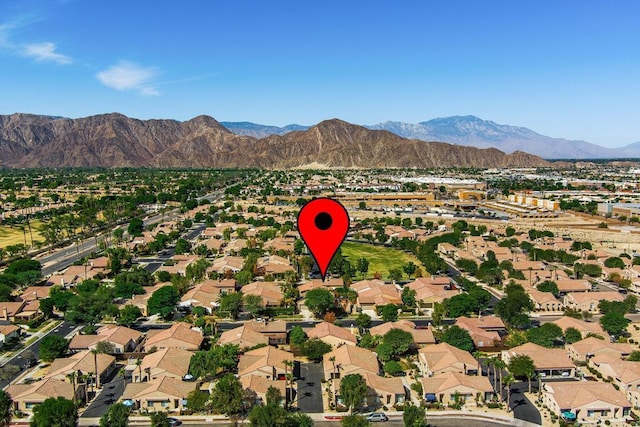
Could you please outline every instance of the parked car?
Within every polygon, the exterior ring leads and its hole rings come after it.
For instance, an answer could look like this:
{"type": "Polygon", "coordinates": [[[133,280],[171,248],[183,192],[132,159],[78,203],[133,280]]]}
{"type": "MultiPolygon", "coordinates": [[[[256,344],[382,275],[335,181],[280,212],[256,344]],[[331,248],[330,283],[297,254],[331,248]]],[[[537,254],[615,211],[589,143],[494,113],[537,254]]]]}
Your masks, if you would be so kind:
{"type": "Polygon", "coordinates": [[[169,419],[168,417],[169,425],[172,426],[180,426],[182,423],[183,422],[175,418],[171,417],[169,419]]]}
{"type": "Polygon", "coordinates": [[[388,418],[385,413],[379,412],[375,412],[370,414],[365,418],[370,422],[384,422],[388,421],[388,418]]]}

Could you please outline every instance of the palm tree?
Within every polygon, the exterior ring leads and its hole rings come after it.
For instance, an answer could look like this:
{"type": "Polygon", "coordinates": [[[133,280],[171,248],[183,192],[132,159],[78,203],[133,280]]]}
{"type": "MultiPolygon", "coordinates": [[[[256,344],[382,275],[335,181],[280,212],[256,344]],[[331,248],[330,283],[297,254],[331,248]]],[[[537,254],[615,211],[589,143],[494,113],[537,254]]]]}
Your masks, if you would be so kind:
{"type": "Polygon", "coordinates": [[[288,407],[289,395],[289,375],[288,368],[293,368],[294,364],[295,363],[291,360],[286,360],[283,362],[285,366],[285,409],[289,408],[288,407]]]}
{"type": "Polygon", "coordinates": [[[336,358],[335,356],[331,356],[328,360],[332,363],[333,371],[332,386],[334,401],[334,408],[337,407],[337,399],[335,386],[337,373],[336,375],[336,363],[335,365],[336,358]]]}
{"type": "Polygon", "coordinates": [[[482,376],[482,371],[481,358],[485,358],[487,357],[487,353],[480,351],[476,351],[473,353],[473,357],[477,360],[478,364],[478,376],[482,376]]]}
{"type": "Polygon", "coordinates": [[[72,384],[73,392],[73,400],[75,404],[76,402],[76,383],[77,375],[76,371],[72,371],[67,374],[66,373],[66,378],[68,378],[72,384]]]}
{"type": "Polygon", "coordinates": [[[12,412],[13,402],[11,397],[5,390],[0,390],[0,427],[9,427],[12,417],[12,412]]]}
{"type": "Polygon", "coordinates": [[[100,375],[98,369],[97,355],[100,353],[97,349],[92,349],[90,350],[94,357],[94,366],[96,377],[96,386],[99,390],[100,386],[100,375]]]}
{"type": "Polygon", "coordinates": [[[205,317],[205,329],[208,325],[211,329],[211,335],[215,337],[217,327],[217,323],[216,316],[212,315],[208,315],[206,316],[205,317]]]}
{"type": "Polygon", "coordinates": [[[136,366],[138,367],[139,371],[139,381],[137,382],[142,382],[142,369],[141,367],[142,363],[142,359],[139,359],[139,357],[136,361],[136,366]]]}
{"type": "Polygon", "coordinates": [[[515,380],[511,374],[509,374],[503,379],[504,383],[507,388],[507,412],[511,411],[510,410],[510,396],[511,386],[515,381],[515,380]]]}
{"type": "Polygon", "coordinates": [[[496,381],[497,380],[495,363],[496,359],[495,357],[490,357],[484,360],[488,368],[488,371],[491,367],[493,370],[493,378],[492,383],[494,390],[497,388],[496,381]]]}
{"type": "Polygon", "coordinates": [[[498,370],[499,386],[500,393],[503,387],[503,371],[506,367],[506,363],[502,360],[500,359],[496,359],[494,363],[494,367],[498,370]]]}

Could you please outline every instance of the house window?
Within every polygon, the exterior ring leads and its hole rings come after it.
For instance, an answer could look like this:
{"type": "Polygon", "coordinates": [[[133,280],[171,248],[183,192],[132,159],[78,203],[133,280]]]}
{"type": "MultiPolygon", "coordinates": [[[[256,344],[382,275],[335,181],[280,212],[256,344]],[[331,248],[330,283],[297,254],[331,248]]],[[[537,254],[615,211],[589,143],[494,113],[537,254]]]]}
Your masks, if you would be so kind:
{"type": "Polygon", "coordinates": [[[153,408],[155,403],[154,401],[148,401],[147,403],[147,407],[153,408]]]}
{"type": "Polygon", "coordinates": [[[37,405],[36,403],[32,402],[25,402],[25,408],[27,409],[31,409],[37,405]]]}
{"type": "Polygon", "coordinates": [[[593,410],[588,410],[587,412],[587,416],[589,417],[593,417],[595,411],[593,410]]]}
{"type": "Polygon", "coordinates": [[[163,407],[164,408],[169,406],[169,401],[162,401],[161,403],[161,407],[163,407]]]}

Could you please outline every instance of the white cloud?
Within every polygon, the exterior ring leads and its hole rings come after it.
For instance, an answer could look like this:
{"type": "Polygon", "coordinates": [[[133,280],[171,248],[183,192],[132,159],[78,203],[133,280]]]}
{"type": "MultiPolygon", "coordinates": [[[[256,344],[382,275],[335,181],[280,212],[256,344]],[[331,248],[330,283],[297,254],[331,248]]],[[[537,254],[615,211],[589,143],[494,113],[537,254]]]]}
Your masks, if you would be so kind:
{"type": "Polygon", "coordinates": [[[22,53],[27,57],[31,57],[39,61],[51,61],[60,64],[69,64],[73,62],[72,58],[66,55],[61,54],[55,51],[57,48],[55,44],[50,42],[45,42],[41,43],[36,43],[24,45],[22,53]]]}
{"type": "Polygon", "coordinates": [[[144,96],[156,96],[160,94],[154,84],[154,80],[159,71],[154,67],[143,67],[127,61],[121,61],[100,72],[96,76],[100,82],[106,86],[119,91],[135,91],[144,96]]]}

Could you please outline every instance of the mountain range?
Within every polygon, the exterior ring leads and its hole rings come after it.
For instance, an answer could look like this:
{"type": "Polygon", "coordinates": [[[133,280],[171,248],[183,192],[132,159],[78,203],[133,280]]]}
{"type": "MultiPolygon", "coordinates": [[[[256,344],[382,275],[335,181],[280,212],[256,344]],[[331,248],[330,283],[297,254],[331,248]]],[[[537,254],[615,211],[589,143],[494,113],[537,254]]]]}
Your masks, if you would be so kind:
{"type": "MultiPolygon", "coordinates": [[[[609,158],[631,158],[640,157],[640,142],[617,148],[609,148],[583,141],[570,140],[545,136],[526,128],[499,124],[473,116],[453,116],[444,118],[439,118],[414,124],[410,123],[390,121],[373,125],[365,125],[368,129],[385,130],[406,138],[427,141],[440,141],[458,145],[470,146],[480,148],[496,148],[506,153],[521,151],[530,153],[546,159],[586,159],[609,158]]],[[[259,137],[263,137],[269,134],[283,135],[292,130],[303,130],[305,126],[293,125],[283,127],[265,126],[247,122],[223,122],[222,124],[234,133],[259,137]]]]}
{"type": "Polygon", "coordinates": [[[439,142],[430,142],[404,138],[386,130],[370,129],[335,119],[323,121],[309,128],[258,138],[233,132],[209,116],[199,116],[184,122],[172,120],[139,120],[115,113],[76,119],[26,114],[0,115],[0,167],[77,167],[98,166],[109,167],[132,166],[167,167],[259,167],[263,168],[326,167],[525,167],[549,165],[546,161],[536,156],[519,151],[508,154],[494,148],[480,149],[439,142]]]}

